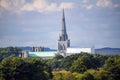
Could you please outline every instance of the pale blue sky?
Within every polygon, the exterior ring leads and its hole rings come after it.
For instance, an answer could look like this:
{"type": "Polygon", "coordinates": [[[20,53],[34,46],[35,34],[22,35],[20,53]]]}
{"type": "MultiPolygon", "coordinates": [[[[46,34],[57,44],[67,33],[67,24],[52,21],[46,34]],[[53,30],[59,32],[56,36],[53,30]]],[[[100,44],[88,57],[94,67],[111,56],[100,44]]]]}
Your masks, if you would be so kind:
{"type": "Polygon", "coordinates": [[[11,46],[42,46],[46,47],[55,48],[57,49],[57,42],[61,29],[62,9],[65,8],[66,25],[67,29],[68,36],[71,42],[71,46],[74,47],[90,47],[95,46],[96,48],[107,47],[116,47],[120,48],[120,0],[0,0],[0,47],[11,46]]]}

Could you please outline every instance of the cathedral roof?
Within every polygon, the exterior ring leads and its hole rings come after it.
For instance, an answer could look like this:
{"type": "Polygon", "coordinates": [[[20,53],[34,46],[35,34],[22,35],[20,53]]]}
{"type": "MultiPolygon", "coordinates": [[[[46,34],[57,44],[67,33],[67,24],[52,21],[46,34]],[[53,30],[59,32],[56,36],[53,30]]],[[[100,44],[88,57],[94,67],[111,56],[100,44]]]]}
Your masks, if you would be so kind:
{"type": "Polygon", "coordinates": [[[45,51],[47,52],[29,52],[29,57],[54,57],[57,52],[55,51],[47,51],[49,52],[45,51]]]}

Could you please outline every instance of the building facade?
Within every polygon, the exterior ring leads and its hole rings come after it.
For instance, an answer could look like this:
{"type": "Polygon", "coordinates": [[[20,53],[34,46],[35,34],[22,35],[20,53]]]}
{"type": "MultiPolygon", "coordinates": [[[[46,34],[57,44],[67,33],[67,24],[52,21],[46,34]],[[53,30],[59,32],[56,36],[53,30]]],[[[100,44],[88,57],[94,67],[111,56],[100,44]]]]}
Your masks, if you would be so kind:
{"type": "Polygon", "coordinates": [[[58,47],[58,52],[61,53],[66,53],[67,48],[70,47],[70,40],[68,38],[67,32],[66,29],[65,17],[64,10],[63,8],[62,21],[62,28],[60,36],[59,34],[58,47]]]}
{"type": "Polygon", "coordinates": [[[94,54],[95,52],[94,47],[90,48],[67,48],[66,53],[65,57],[66,56],[69,56],[75,54],[85,53],[94,54]]]}
{"type": "Polygon", "coordinates": [[[39,52],[44,51],[44,47],[32,47],[32,52],[39,52]]]}

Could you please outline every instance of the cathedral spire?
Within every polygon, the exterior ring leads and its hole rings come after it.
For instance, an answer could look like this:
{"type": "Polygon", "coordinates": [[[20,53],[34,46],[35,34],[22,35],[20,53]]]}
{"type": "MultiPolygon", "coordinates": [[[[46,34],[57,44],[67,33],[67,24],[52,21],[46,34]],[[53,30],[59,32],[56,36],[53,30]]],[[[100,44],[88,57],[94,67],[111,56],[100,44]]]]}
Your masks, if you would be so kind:
{"type": "Polygon", "coordinates": [[[65,17],[64,10],[63,8],[62,17],[62,30],[60,36],[59,34],[58,47],[58,51],[61,53],[65,53],[68,46],[69,48],[70,46],[70,40],[68,38],[67,32],[66,29],[65,17]]]}
{"type": "Polygon", "coordinates": [[[64,10],[63,8],[62,19],[62,34],[64,35],[68,34],[66,32],[66,28],[65,17],[64,10]]]}
{"type": "Polygon", "coordinates": [[[68,34],[67,36],[66,28],[65,17],[64,10],[63,8],[62,19],[62,29],[61,40],[64,41],[68,39],[68,34]]]}

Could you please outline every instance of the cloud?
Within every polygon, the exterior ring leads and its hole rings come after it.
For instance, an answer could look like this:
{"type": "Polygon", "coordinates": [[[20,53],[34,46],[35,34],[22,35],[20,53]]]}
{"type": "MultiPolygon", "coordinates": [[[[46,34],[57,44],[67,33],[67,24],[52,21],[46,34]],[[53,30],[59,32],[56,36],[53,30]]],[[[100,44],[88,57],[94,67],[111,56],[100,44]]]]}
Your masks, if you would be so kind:
{"type": "Polygon", "coordinates": [[[5,10],[12,11],[18,13],[21,7],[25,4],[25,0],[0,0],[0,8],[3,8],[5,10]]]}
{"type": "Polygon", "coordinates": [[[45,11],[48,6],[50,6],[46,0],[35,0],[31,3],[28,3],[23,6],[24,7],[20,9],[23,11],[28,11],[28,10],[41,12],[45,11]]]}
{"type": "Polygon", "coordinates": [[[62,2],[58,4],[54,2],[48,2],[48,0],[31,0],[31,2],[30,2],[26,0],[0,0],[0,8],[1,8],[8,11],[16,13],[20,13],[25,11],[29,11],[44,12],[48,12],[59,11],[63,8],[68,8],[66,9],[71,8],[72,8],[74,3],[70,2],[62,2]]]}
{"type": "Polygon", "coordinates": [[[95,6],[92,4],[90,4],[89,0],[82,0],[83,5],[82,3],[81,7],[86,9],[88,10],[90,10],[95,6]]]}
{"type": "Polygon", "coordinates": [[[120,5],[116,4],[115,4],[111,1],[113,0],[98,0],[96,4],[97,7],[118,7],[120,5]]]}
{"type": "Polygon", "coordinates": [[[24,5],[21,9],[23,11],[32,11],[45,12],[58,11],[64,8],[72,8],[73,7],[73,3],[69,2],[63,2],[59,4],[61,5],[59,5],[56,3],[50,2],[52,3],[48,3],[47,0],[34,0],[33,3],[29,3],[24,5]]]}
{"type": "Polygon", "coordinates": [[[91,10],[93,7],[93,5],[89,4],[85,4],[81,7],[88,9],[86,10],[91,10]]]}
{"type": "Polygon", "coordinates": [[[84,0],[81,2],[86,3],[90,2],[88,1],[90,0],[84,0]]]}
{"type": "Polygon", "coordinates": [[[26,10],[27,11],[32,11],[33,9],[33,7],[29,4],[24,5],[21,9],[22,11],[26,10]]]}
{"type": "Polygon", "coordinates": [[[9,8],[9,5],[7,1],[5,0],[0,0],[0,7],[2,7],[6,9],[9,8]]]}
{"type": "Polygon", "coordinates": [[[60,9],[67,8],[72,8],[74,4],[71,2],[64,2],[60,4],[60,9]]]}
{"type": "Polygon", "coordinates": [[[89,0],[82,0],[83,6],[82,4],[82,8],[84,8],[88,10],[90,10],[96,7],[97,5],[97,7],[110,8],[115,8],[120,6],[119,4],[115,3],[111,0],[95,0],[95,4],[91,3],[91,1],[89,0]]]}

